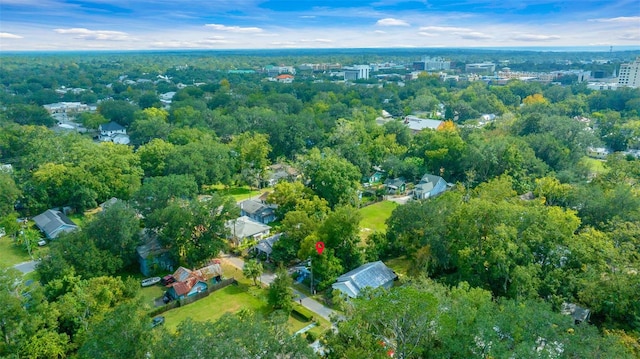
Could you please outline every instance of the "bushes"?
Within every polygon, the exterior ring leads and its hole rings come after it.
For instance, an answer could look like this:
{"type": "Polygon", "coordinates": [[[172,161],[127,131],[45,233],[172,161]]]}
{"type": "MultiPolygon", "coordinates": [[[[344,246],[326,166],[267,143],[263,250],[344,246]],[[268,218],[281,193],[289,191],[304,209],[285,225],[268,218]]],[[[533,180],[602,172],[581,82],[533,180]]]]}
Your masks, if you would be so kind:
{"type": "Polygon", "coordinates": [[[295,304],[291,312],[291,316],[296,316],[300,319],[306,322],[309,322],[314,320],[313,312],[312,312],[301,305],[297,304],[295,304]]]}

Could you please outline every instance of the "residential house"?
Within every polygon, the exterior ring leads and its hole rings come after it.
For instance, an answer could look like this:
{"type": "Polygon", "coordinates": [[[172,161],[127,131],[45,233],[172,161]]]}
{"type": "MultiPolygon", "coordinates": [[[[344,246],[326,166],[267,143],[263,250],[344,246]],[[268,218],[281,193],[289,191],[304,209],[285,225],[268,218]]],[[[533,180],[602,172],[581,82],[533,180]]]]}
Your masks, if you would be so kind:
{"type": "Polygon", "coordinates": [[[404,194],[406,190],[406,181],[404,178],[400,177],[399,178],[387,179],[384,183],[387,193],[392,194],[404,194]]]}
{"type": "Polygon", "coordinates": [[[573,303],[564,302],[561,307],[560,312],[565,315],[570,315],[574,319],[574,323],[577,324],[588,320],[590,316],[590,310],[586,308],[581,307],[573,303]]]}
{"type": "Polygon", "coordinates": [[[119,144],[129,144],[130,142],[129,136],[128,136],[124,127],[117,123],[112,121],[106,124],[99,125],[100,136],[99,134],[99,140],[103,142],[111,142],[119,144]]]}
{"type": "Polygon", "coordinates": [[[161,244],[156,237],[151,237],[146,235],[147,231],[144,231],[143,238],[146,238],[145,243],[137,247],[136,250],[141,273],[146,276],[150,276],[162,271],[172,271],[174,267],[175,263],[170,254],[168,249],[161,244]]]}
{"type": "Polygon", "coordinates": [[[272,252],[274,244],[279,240],[283,233],[279,233],[272,236],[263,239],[258,242],[252,249],[260,256],[261,254],[265,256],[268,261],[272,252]]]}
{"type": "Polygon", "coordinates": [[[176,282],[172,283],[166,293],[166,295],[172,299],[177,300],[181,299],[203,292],[207,291],[210,285],[220,282],[222,278],[222,268],[218,260],[215,260],[207,266],[193,271],[183,267],[179,267],[173,274],[173,278],[175,278],[176,282]]]}
{"type": "Polygon", "coordinates": [[[32,218],[36,225],[45,235],[49,239],[55,239],[60,233],[67,232],[71,232],[78,229],[79,227],[61,211],[50,209],[32,218]]]}
{"type": "Polygon", "coordinates": [[[438,195],[447,190],[448,186],[447,182],[441,177],[429,174],[425,174],[421,179],[419,183],[415,187],[413,193],[415,199],[425,199],[433,197],[438,195]]]}
{"type": "Polygon", "coordinates": [[[294,80],[294,76],[289,74],[280,74],[274,78],[274,81],[281,83],[292,83],[294,80]]]}
{"type": "Polygon", "coordinates": [[[246,216],[260,223],[267,224],[275,220],[275,210],[274,206],[268,205],[262,202],[250,199],[240,202],[241,215],[246,216]]]}
{"type": "Polygon", "coordinates": [[[267,179],[265,183],[267,187],[272,187],[277,183],[281,181],[294,181],[299,175],[297,170],[291,166],[284,164],[277,163],[279,164],[274,164],[268,167],[268,174],[267,179]]]}
{"type": "Polygon", "coordinates": [[[243,216],[236,219],[227,221],[225,227],[230,231],[230,238],[234,244],[239,245],[247,241],[256,241],[263,238],[269,234],[271,227],[262,223],[255,221],[247,216],[243,216]]]}
{"type": "Polygon", "coordinates": [[[376,288],[382,287],[388,289],[393,286],[393,282],[397,279],[397,275],[381,261],[378,261],[365,264],[351,271],[340,276],[332,286],[333,289],[339,290],[351,298],[356,298],[365,287],[376,288]]]}
{"type": "Polygon", "coordinates": [[[381,181],[384,176],[384,172],[380,170],[374,170],[367,175],[369,176],[364,177],[364,183],[369,185],[381,182],[381,181]]]}
{"type": "Polygon", "coordinates": [[[409,115],[404,118],[404,123],[414,134],[419,132],[425,129],[429,129],[436,130],[443,124],[443,121],[431,119],[425,119],[419,118],[415,116],[409,115]]]}
{"type": "Polygon", "coordinates": [[[587,155],[590,157],[600,159],[606,159],[606,157],[612,152],[608,149],[599,147],[601,148],[588,147],[587,151],[587,155]]]}

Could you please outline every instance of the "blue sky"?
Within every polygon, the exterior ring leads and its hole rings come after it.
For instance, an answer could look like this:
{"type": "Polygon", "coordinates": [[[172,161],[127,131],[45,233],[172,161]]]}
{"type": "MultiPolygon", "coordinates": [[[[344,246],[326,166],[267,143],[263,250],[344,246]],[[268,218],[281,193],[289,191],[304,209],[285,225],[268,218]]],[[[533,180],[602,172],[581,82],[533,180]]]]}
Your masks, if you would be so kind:
{"type": "Polygon", "coordinates": [[[0,0],[0,50],[59,50],[212,49],[343,48],[430,47],[605,46],[640,46],[640,0],[525,0],[390,0],[356,1],[333,0],[117,0],[0,0]]]}

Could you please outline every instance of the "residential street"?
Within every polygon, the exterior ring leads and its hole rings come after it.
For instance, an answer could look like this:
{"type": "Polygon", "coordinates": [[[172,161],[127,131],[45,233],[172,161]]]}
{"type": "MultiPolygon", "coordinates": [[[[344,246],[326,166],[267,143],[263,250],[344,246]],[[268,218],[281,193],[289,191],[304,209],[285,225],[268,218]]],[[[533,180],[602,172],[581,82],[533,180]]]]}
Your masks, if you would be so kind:
{"type": "MultiPolygon", "coordinates": [[[[295,289],[293,289],[294,295],[295,295],[294,300],[299,302],[306,308],[317,314],[327,320],[330,320],[330,316],[337,313],[335,311],[327,307],[310,297],[295,289]]],[[[223,254],[222,259],[240,270],[244,267],[244,259],[237,257],[227,254],[223,254]]],[[[275,279],[275,275],[271,273],[263,273],[260,278],[260,282],[264,285],[268,285],[275,279]]]]}

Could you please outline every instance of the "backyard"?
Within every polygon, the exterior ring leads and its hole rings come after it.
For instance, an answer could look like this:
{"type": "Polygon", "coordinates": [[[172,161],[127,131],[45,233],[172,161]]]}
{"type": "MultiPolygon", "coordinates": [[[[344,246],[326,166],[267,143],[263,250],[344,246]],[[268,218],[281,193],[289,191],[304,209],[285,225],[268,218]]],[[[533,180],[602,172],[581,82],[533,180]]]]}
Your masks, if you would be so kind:
{"type": "Polygon", "coordinates": [[[374,232],[386,232],[386,219],[390,217],[392,212],[398,205],[397,203],[389,201],[383,201],[358,209],[362,217],[360,224],[361,237],[364,239],[370,234],[374,232]]]}

